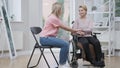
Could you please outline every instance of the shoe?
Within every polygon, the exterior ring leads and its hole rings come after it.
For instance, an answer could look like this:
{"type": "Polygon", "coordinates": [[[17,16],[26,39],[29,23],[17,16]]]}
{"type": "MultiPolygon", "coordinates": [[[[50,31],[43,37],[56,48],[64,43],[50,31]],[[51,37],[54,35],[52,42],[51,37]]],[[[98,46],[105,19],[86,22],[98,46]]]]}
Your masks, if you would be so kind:
{"type": "Polygon", "coordinates": [[[104,67],[105,66],[105,62],[103,61],[98,61],[98,66],[100,67],[104,67]]]}
{"type": "Polygon", "coordinates": [[[78,68],[78,62],[77,61],[73,61],[71,64],[71,67],[74,68],[78,68]]]}
{"type": "Polygon", "coordinates": [[[65,66],[69,68],[71,67],[69,63],[67,61],[65,65],[65,66]]]}
{"type": "Polygon", "coordinates": [[[104,61],[92,61],[91,64],[96,67],[104,67],[105,65],[104,61]]]}
{"type": "Polygon", "coordinates": [[[78,66],[78,62],[76,61],[75,61],[71,63],[73,64],[71,65],[78,66]]]}
{"type": "Polygon", "coordinates": [[[90,61],[90,63],[94,66],[99,66],[99,63],[96,61],[90,61]]]}

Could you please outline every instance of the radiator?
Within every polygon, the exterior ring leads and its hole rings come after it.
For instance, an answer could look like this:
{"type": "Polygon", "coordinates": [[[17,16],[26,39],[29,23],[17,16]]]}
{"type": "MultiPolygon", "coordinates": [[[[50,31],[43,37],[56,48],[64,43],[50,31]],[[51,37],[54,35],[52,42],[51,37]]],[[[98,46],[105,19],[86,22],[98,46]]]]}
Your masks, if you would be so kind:
{"type": "MultiPolygon", "coordinates": [[[[23,32],[21,31],[13,31],[13,38],[15,46],[15,49],[18,50],[22,50],[23,48],[23,32]]],[[[1,32],[0,45],[0,51],[3,50],[7,51],[8,49],[9,51],[8,47],[7,42],[4,31],[2,34],[1,32]]]]}

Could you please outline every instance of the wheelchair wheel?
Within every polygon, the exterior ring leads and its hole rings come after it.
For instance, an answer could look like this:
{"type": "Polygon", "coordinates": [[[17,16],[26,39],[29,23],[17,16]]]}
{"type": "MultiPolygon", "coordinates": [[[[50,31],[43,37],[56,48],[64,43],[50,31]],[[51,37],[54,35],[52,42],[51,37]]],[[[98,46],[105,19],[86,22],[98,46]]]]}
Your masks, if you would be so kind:
{"type": "Polygon", "coordinates": [[[74,53],[73,48],[73,39],[70,43],[69,52],[68,58],[68,62],[70,65],[73,59],[73,51],[74,53]]]}
{"type": "Polygon", "coordinates": [[[72,67],[75,66],[77,67],[78,65],[76,55],[76,49],[74,41],[72,40],[70,43],[69,54],[68,58],[68,62],[72,67]]]}

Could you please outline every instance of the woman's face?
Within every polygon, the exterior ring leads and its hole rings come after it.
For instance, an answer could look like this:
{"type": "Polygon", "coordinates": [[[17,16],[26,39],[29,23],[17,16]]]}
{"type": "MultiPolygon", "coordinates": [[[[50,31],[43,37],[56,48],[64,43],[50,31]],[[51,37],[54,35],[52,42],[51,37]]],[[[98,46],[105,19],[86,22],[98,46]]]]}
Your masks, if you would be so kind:
{"type": "Polygon", "coordinates": [[[87,11],[82,8],[79,8],[79,13],[80,17],[82,17],[86,16],[87,12],[87,11]]]}

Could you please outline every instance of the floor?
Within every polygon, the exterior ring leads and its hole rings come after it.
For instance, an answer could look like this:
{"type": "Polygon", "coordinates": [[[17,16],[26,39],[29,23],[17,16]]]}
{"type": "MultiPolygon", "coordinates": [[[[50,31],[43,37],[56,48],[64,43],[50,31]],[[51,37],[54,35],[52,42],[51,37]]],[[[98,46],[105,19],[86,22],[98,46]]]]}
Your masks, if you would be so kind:
{"type": "MultiPolygon", "coordinates": [[[[11,60],[7,57],[1,57],[0,60],[0,68],[27,68],[27,65],[30,55],[25,55],[27,56],[23,55],[25,56],[20,56],[16,57],[16,59],[11,60]]],[[[106,65],[104,68],[120,68],[120,57],[112,57],[108,58],[110,57],[105,57],[105,61],[106,65]]],[[[50,53],[46,53],[46,55],[44,56],[46,56],[51,68],[55,68],[57,66],[54,60],[53,59],[52,55],[50,53]]],[[[79,66],[78,68],[97,68],[99,67],[94,67],[90,65],[89,64],[89,63],[84,61],[84,62],[80,59],[78,60],[79,66]],[[86,64],[90,66],[85,66],[83,65],[87,65],[86,64]]],[[[44,60],[42,59],[39,64],[36,68],[48,68],[44,60]]],[[[37,59],[39,55],[39,54],[32,56],[35,58],[32,59],[32,63],[29,65],[34,65],[37,61],[37,59]]],[[[57,53],[55,54],[58,59],[59,54],[57,53]]]]}

